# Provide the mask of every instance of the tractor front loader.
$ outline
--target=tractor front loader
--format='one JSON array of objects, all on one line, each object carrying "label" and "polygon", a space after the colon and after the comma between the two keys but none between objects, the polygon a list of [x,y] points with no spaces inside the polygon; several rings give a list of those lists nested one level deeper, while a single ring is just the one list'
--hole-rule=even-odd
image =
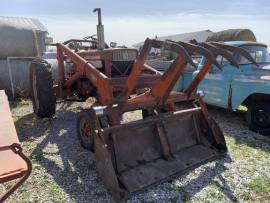
[{"label": "tractor front loader", "polygon": [[[50,74],[50,66],[47,62],[40,60],[34,61],[31,66],[31,82],[34,111],[41,117],[52,117],[55,111],[55,96],[61,100],[75,97],[86,99],[91,96],[96,98],[97,105],[79,113],[77,123],[78,137],[82,146],[94,152],[96,156],[97,171],[107,187],[117,200],[124,199],[131,193],[135,192],[184,172],[226,153],[227,149],[224,137],[222,132],[216,123],[210,116],[200,96],[195,93],[196,88],[212,65],[220,67],[215,58],[218,55],[222,55],[232,63],[237,65],[230,50],[226,47],[216,46],[215,44],[199,45],[183,42],[177,43],[169,41],[162,41],[147,39],[139,53],[136,49],[122,48],[104,48],[103,34],[98,33],[99,41],[86,41],[94,44],[97,49],[79,50],[73,50],[65,43],[56,44],[57,50],[59,74],[58,81],[53,83]],[[182,92],[172,92],[173,87],[188,64],[194,65],[191,56],[196,53],[206,57],[206,62],[188,88]],[[162,74],[144,63],[152,48],[166,49],[176,53],[177,57],[167,71]],[[144,114],[142,119],[125,123],[121,121],[123,113],[140,109]],[[185,108],[181,110],[176,110],[175,105],[177,101],[185,104]],[[99,19],[98,31],[103,33],[103,28]],[[67,63],[71,68],[68,73],[64,68]],[[144,89],[143,93],[136,95],[137,89]],[[83,42],[86,40],[71,40],[75,42]],[[101,19],[100,9],[96,9],[99,13]]]}]

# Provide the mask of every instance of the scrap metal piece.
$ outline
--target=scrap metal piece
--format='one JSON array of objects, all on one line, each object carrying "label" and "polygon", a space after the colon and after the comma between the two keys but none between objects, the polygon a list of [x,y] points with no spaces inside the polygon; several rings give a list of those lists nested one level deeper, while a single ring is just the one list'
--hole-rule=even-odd
[{"label": "scrap metal piece", "polygon": [[226,143],[222,142],[223,138],[222,132],[215,129],[215,126],[208,124],[209,116],[205,113],[206,109],[203,107],[196,107],[172,113],[167,113],[141,120],[114,126],[100,130],[95,145],[97,159],[98,171],[107,187],[109,188],[113,195],[117,200],[126,198],[132,193],[146,188],[161,181],[166,180],[176,175],[182,174],[186,171],[225,154],[227,150]]},{"label": "scrap metal piece", "polygon": [[0,111],[1,115],[0,122],[0,178],[0,184],[4,183],[8,181],[17,180],[6,190],[4,194],[0,195],[0,202],[4,202],[15,190],[23,184],[30,175],[32,170],[32,166],[31,162],[24,154],[20,145],[17,135],[14,123],[13,122],[12,117],[9,106],[7,97],[5,94],[4,90],[0,90]]},{"label": "scrap metal piece", "polygon": [[181,45],[187,50],[188,50],[188,53],[192,55],[195,53],[201,55],[210,60],[215,64],[216,63],[217,63],[215,58],[212,52],[201,46],[192,44],[191,43],[183,42],[182,43],[181,41],[177,43]]},{"label": "scrap metal piece", "polygon": [[234,58],[232,54],[224,49],[220,48],[208,43],[202,42],[204,43],[201,43],[203,47],[205,47],[207,49],[211,50],[215,57],[217,57],[219,55],[223,57],[228,60],[231,64],[232,65],[238,68],[239,68],[239,66],[235,59]]},{"label": "scrap metal piece", "polygon": [[180,44],[170,40],[162,41],[153,39],[153,47],[156,48],[163,48],[164,50],[168,50],[177,53],[179,55],[180,55],[190,64],[195,67],[197,67],[196,66],[192,60],[191,56],[190,58],[189,50],[185,47]]},{"label": "scrap metal piece", "polygon": [[211,44],[218,47],[229,50],[230,51],[233,53],[239,53],[237,54],[241,55],[254,64],[254,65],[259,66],[254,59],[250,54],[249,52],[248,52],[244,49],[240,47],[231,46],[223,43],[217,42],[208,42]]}]

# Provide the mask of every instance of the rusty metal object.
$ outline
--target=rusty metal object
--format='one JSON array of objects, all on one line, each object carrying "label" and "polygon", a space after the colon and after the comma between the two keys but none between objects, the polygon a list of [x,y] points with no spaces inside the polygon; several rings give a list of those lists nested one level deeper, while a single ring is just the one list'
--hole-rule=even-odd
[{"label": "rusty metal object", "polygon": [[244,57],[251,62],[257,66],[258,66],[258,65],[252,56],[244,49],[240,47],[231,46],[223,43],[217,42],[209,42],[209,43],[214,45],[215,46],[220,47],[224,49],[226,49],[234,53],[236,53],[243,56]]},{"label": "rusty metal object", "polygon": [[[97,126],[94,142],[96,158],[97,170],[107,187],[116,199],[124,199],[131,193],[142,189],[163,180],[197,166],[211,159],[226,153],[227,149],[224,137],[216,122],[210,117],[202,100],[193,92],[211,67],[215,65],[221,68],[215,59],[219,55],[223,56],[236,66],[236,62],[232,56],[233,51],[230,47],[210,44],[195,44],[180,42],[162,41],[146,39],[143,47],[139,53],[134,49],[115,48],[77,52],[72,50],[64,44],[57,44],[59,55],[58,60],[63,60],[63,55],[73,63],[73,73],[67,78],[61,74],[58,88],[63,96],[74,93],[74,84],[83,77],[90,82],[92,89],[96,89],[98,102],[102,107],[102,113],[98,112],[98,116],[91,115],[99,124],[103,123],[101,116],[106,117],[107,124]],[[206,62],[188,88],[182,92],[172,92],[173,87],[183,72],[188,63],[194,65],[191,58],[192,54],[200,54],[206,58]],[[176,53],[177,57],[169,68],[162,75],[144,63],[152,47],[165,49]],[[133,51],[132,65],[126,66],[131,69],[128,74],[113,75],[112,72],[115,55],[121,58],[121,54],[131,57]],[[147,108],[151,114],[149,118],[120,125],[121,118],[124,112]],[[172,105],[177,102],[186,102],[192,104],[196,99],[199,107],[190,107],[186,110],[176,111],[172,107],[168,113],[155,114],[155,109],[163,108],[167,105]],[[145,92],[139,95],[133,95],[138,88],[149,88]],[[102,69],[94,65],[99,60],[106,66]],[[63,62],[60,61],[60,68],[59,75],[64,72]],[[236,49],[237,53],[243,54],[242,52]],[[251,58],[245,54],[246,58]]]},{"label": "rusty metal object", "polygon": [[[198,85],[210,68],[214,65],[220,67],[216,60],[217,55],[221,55],[228,59],[232,64],[236,63],[232,57],[231,52],[236,52],[244,55],[250,59],[248,55],[241,50],[231,48],[222,44],[196,44],[168,41],[161,41],[147,38],[140,52],[134,49],[124,48],[105,48],[101,46],[97,49],[81,50],[77,48],[72,49],[66,45],[70,42],[57,44],[59,71],[58,91],[60,99],[67,99],[71,96],[80,95],[84,97],[94,96],[99,106],[92,108],[87,120],[95,121],[95,125],[91,125],[91,131],[94,135],[94,149],[96,157],[97,170],[105,184],[117,200],[125,198],[131,193],[165,180],[170,177],[179,174],[226,153],[227,149],[224,137],[221,130],[208,113],[206,107],[200,97],[194,93]],[[206,58],[206,62],[188,88],[182,92],[173,92],[172,89],[188,64],[195,65],[190,57],[194,54],[200,54]],[[177,57],[169,68],[162,74],[144,63],[152,48],[165,49],[176,53]],[[134,110],[146,110],[150,113],[148,117],[137,121],[121,124],[121,118],[123,113]],[[175,111],[175,102],[183,102],[188,104],[182,111]],[[85,120],[80,118],[77,132],[84,132]],[[71,64],[72,69],[66,76],[63,62]],[[141,94],[136,94],[137,89],[146,88]],[[100,18],[99,26],[102,26]]]},{"label": "rusty metal object", "polygon": [[[106,65],[112,67],[114,51],[136,51],[131,49],[110,49],[75,52],[63,44],[57,44],[58,51],[63,52],[58,56],[67,56],[74,65],[74,73],[68,78],[62,79],[64,85],[60,86],[63,95],[72,92],[71,88],[81,77],[85,77],[97,91],[98,101],[104,107],[98,116],[92,115],[92,120],[96,119],[98,124],[102,123],[100,116],[105,116],[108,120],[107,125],[98,125],[96,131],[94,142],[96,158],[97,170],[107,187],[116,199],[126,198],[131,193],[137,191],[201,164],[226,152],[226,143],[221,141],[223,137],[222,132],[217,130],[208,115],[204,105],[199,102],[199,106],[176,112],[173,107],[169,112],[156,115],[153,110],[182,101],[191,103],[198,97],[193,93],[196,86],[201,81],[196,79],[190,92],[172,92],[173,87],[183,72],[188,63],[194,65],[190,55],[198,53],[206,57],[207,63],[198,76],[202,79],[212,65],[217,65],[214,54],[208,49],[202,46],[185,43],[177,43],[169,41],[164,42],[156,40],[147,39],[141,51],[135,57],[129,74],[119,77],[111,75],[112,71]],[[155,71],[149,66],[145,66],[144,63],[152,47],[162,48],[175,52],[178,56],[169,68],[163,75]],[[121,116],[125,112],[145,108],[149,108],[153,115],[146,119],[125,124],[120,124]],[[104,61],[105,67],[105,72],[101,72],[99,68],[93,65],[94,60]],[[137,88],[145,88],[149,89],[140,95],[133,95]],[[147,68],[148,73],[142,72]],[[59,57],[58,61],[64,58]],[[58,72],[62,74],[63,70]]]},{"label": "rusty metal object", "polygon": [[145,188],[175,175],[180,174],[205,162],[224,154],[227,150],[222,132],[216,129],[214,124],[208,122],[210,118],[206,112],[205,105],[171,113],[169,112],[143,120],[136,121],[125,124],[113,126],[100,130],[96,138],[95,147],[95,151],[97,159],[98,171],[105,184],[110,190],[116,199],[121,199],[126,197],[131,193]]},{"label": "rusty metal object", "polygon": [[0,132],[1,130],[0,137],[0,183],[2,183],[13,180],[18,179],[0,198],[0,202],[4,202],[19,186],[23,184],[30,174],[32,169],[31,161],[25,156],[23,152],[19,142],[14,124],[11,115],[7,98],[5,94],[4,90],[0,90],[0,110],[1,114],[0,123]]},{"label": "rusty metal object", "polygon": [[[241,55],[256,65],[258,65],[257,64],[251,55],[245,50],[241,48],[228,45],[223,43],[217,42],[211,42],[207,43],[200,43],[202,44],[195,43],[197,44],[195,45],[202,46],[211,52],[213,57],[214,58],[215,58],[219,55],[224,57],[225,58],[234,66],[238,68],[239,66],[235,59],[234,60],[233,54],[237,53],[237,54]],[[196,89],[211,67],[214,65],[220,69],[221,70],[223,69],[222,68],[217,62],[213,62],[213,59],[211,61],[211,57],[209,60],[209,57],[205,57],[206,61],[204,65],[200,70],[199,72],[190,84],[184,91],[185,93],[189,95],[196,90]]]}]

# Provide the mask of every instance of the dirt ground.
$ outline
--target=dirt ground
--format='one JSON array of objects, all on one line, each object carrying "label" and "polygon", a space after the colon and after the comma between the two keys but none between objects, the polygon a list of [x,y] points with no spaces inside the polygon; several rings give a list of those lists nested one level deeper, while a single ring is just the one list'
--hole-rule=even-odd
[{"label": "dirt ground", "polygon": [[[31,160],[33,164],[33,171],[31,176],[23,186],[6,202],[114,202],[96,173],[95,158],[92,153],[81,148],[76,136],[76,114],[82,107],[82,103],[67,103],[59,105],[57,113],[53,119],[39,119],[33,114],[30,102],[29,101],[12,104],[12,112],[18,135],[24,150]],[[270,202],[270,139],[253,132],[249,131],[241,113],[230,112],[209,106],[210,113],[217,121],[221,127],[225,135],[229,150],[228,154],[223,158],[206,164],[168,182],[163,183],[132,196],[127,202]],[[11,184],[0,185],[0,191]],[[130,114],[131,117],[138,115]]]}]

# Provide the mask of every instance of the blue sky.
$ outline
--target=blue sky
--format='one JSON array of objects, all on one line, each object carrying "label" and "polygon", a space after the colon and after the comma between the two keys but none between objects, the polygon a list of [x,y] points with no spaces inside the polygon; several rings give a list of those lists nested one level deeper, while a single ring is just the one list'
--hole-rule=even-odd
[{"label": "blue sky", "polygon": [[44,1],[32,0],[1,0],[0,15],[7,16],[21,16],[38,18],[48,29],[51,36],[57,41],[62,41],[70,38],[81,37],[92,34],[96,32],[96,15],[92,13],[93,8],[97,7],[101,7],[103,12],[103,19],[105,27],[105,35],[106,41],[115,41],[121,44],[131,45],[137,42],[143,41],[145,37],[150,37],[181,33],[209,29],[213,31],[217,31],[230,28],[249,28],[253,30],[257,37],[258,41],[264,42],[270,45],[270,0],[252,0],[238,1],[228,0],[224,1],[210,0],[191,0],[187,1],[173,0],[168,1],[156,0],[147,0],[149,1],[135,0],[130,1],[124,0],[117,1],[109,0],[48,0]]}]

